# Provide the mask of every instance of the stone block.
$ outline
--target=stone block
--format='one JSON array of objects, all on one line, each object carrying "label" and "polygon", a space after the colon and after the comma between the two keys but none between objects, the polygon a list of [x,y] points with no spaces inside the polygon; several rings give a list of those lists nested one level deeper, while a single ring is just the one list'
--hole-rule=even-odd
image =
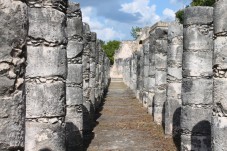
[{"label": "stone block", "polygon": [[177,80],[182,80],[182,69],[177,67],[168,67],[167,72],[168,80],[174,81]]},{"label": "stone block", "polygon": [[46,150],[61,151],[65,151],[65,127],[64,127],[59,123],[52,124],[50,123],[45,123],[33,122],[27,121],[26,124],[26,130],[25,151],[37,151]]},{"label": "stone block", "polygon": [[198,136],[190,135],[192,136],[188,135],[181,135],[181,150],[184,151],[211,151],[211,136]]},{"label": "stone block", "polygon": [[149,66],[144,66],[144,75],[142,76],[147,77],[149,76]]},{"label": "stone block", "polygon": [[155,87],[155,78],[152,78],[148,77],[148,90],[150,91],[154,91]]},{"label": "stone block", "polygon": [[11,148],[23,148],[24,146],[24,137],[25,131],[24,127],[25,117],[25,100],[24,96],[20,90],[19,92],[11,96],[12,97],[1,98],[0,105],[0,143],[0,150],[8,151],[10,147]]},{"label": "stone block", "polygon": [[83,74],[82,76],[83,70],[82,64],[68,64],[68,72],[67,79],[67,83],[75,83],[79,85],[80,84],[82,84],[83,80]]},{"label": "stone block", "polygon": [[28,19],[27,14],[27,8],[26,4],[20,1],[6,0],[1,0],[0,13],[0,21],[1,19],[0,26],[0,44],[1,48],[0,49],[0,61],[6,61],[11,62],[12,56],[11,55],[12,48],[19,48],[17,49],[23,48],[24,44],[26,40],[27,34]]},{"label": "stone block", "polygon": [[67,49],[67,58],[69,58],[82,57],[82,54],[84,46],[82,42],[74,41],[75,40],[71,40],[68,42]]},{"label": "stone block", "polygon": [[[79,36],[81,38],[83,35],[83,23],[81,18],[79,17],[68,17],[67,20],[67,30],[66,28],[67,32],[67,36],[70,38],[74,38],[73,39],[77,36]],[[82,39],[81,40],[82,42]]]},{"label": "stone block", "polygon": [[15,79],[10,79],[4,76],[0,76],[0,82],[1,80],[0,87],[0,96],[8,95],[14,90],[15,86],[14,87],[15,81]]},{"label": "stone block", "polygon": [[212,105],[213,101],[213,80],[211,79],[183,79],[182,86],[182,101],[183,105],[190,105],[194,104],[201,105]]},{"label": "stone block", "polygon": [[60,76],[64,78],[66,78],[66,69],[67,63],[66,54],[66,50],[61,48],[59,45],[59,47],[55,47],[37,46],[38,47],[31,46],[27,46],[27,60],[26,77],[37,77]]},{"label": "stone block", "polygon": [[215,34],[222,33],[222,32],[226,32],[227,30],[227,25],[226,21],[227,19],[227,15],[225,14],[227,6],[227,2],[224,0],[219,0],[218,2],[217,0],[214,6],[214,30]]},{"label": "stone block", "polygon": [[180,83],[168,83],[167,88],[167,97],[170,98],[180,99],[181,97],[181,90],[182,84]]},{"label": "stone block", "polygon": [[227,147],[227,141],[226,137],[227,129],[227,117],[214,117],[213,115],[212,120],[212,150],[215,151],[225,150]]},{"label": "stone block", "polygon": [[155,52],[158,53],[166,54],[167,52],[167,46],[168,48],[167,40],[163,40],[157,39],[155,43]]},{"label": "stone block", "polygon": [[213,89],[214,101],[215,105],[219,104],[221,106],[222,110],[223,113],[226,114],[227,114],[227,104],[226,100],[227,94],[226,95],[227,83],[227,79],[225,78],[218,79],[214,78],[214,91]]},{"label": "stone block", "polygon": [[83,89],[78,87],[67,87],[66,90],[66,104],[69,105],[78,105],[83,103]]},{"label": "stone block", "polygon": [[158,106],[164,108],[164,104],[166,100],[166,90],[155,89],[157,90],[155,90],[154,103],[155,107]]},{"label": "stone block", "polygon": [[46,8],[30,8],[28,12],[29,12],[29,36],[33,38],[37,39],[41,38],[49,42],[61,43],[59,44],[65,43],[66,39],[65,29],[66,27],[66,18],[64,13],[52,8],[48,7]]},{"label": "stone block", "polygon": [[184,106],[182,107],[181,118],[181,127],[183,131],[183,133],[189,133],[195,135],[211,135],[211,121],[212,109],[210,108],[201,108],[189,106]]},{"label": "stone block", "polygon": [[149,66],[149,54],[145,54],[144,57],[144,66]]},{"label": "stone block", "polygon": [[79,107],[79,105],[77,106],[73,106],[69,107],[68,105],[66,112],[66,116],[65,121],[67,125],[67,123],[71,123],[75,126],[74,131],[82,131],[83,129],[83,111],[81,105]]},{"label": "stone block", "polygon": [[207,24],[211,24],[213,21],[213,8],[211,7],[197,6],[195,7],[189,7],[184,10],[184,25],[201,24],[199,25]]},{"label": "stone block", "polygon": [[213,74],[212,65],[212,60],[213,52],[211,51],[207,51],[203,52],[201,51],[193,52],[189,51],[191,52],[184,52],[183,57],[183,68],[182,66],[183,73],[182,71],[183,77],[192,76],[212,76]]},{"label": "stone block", "polygon": [[169,28],[162,27],[158,27],[155,29],[155,33],[154,38],[159,39],[167,39],[168,29]]},{"label": "stone block", "polygon": [[53,83],[39,83],[41,84],[27,82],[26,85],[26,118],[32,118],[49,117],[64,116],[65,114],[65,85],[62,81],[57,81]]},{"label": "stone block", "polygon": [[170,39],[171,43],[178,44],[182,44],[182,40],[179,39],[178,41],[172,41],[172,40],[176,38],[180,38],[178,37],[183,36],[183,25],[176,22],[173,22],[169,24],[168,29],[168,39],[169,41]]},{"label": "stone block", "polygon": [[177,66],[182,65],[183,48],[183,42],[182,45],[170,45],[168,46],[168,50],[167,55],[168,65],[174,67],[172,66]]},{"label": "stone block", "polygon": [[176,131],[180,129],[180,124],[181,108],[181,99],[167,97],[167,99],[165,105],[165,134],[170,135],[174,134]]},{"label": "stone block", "polygon": [[186,28],[184,28],[184,50],[210,50],[210,52],[213,48],[213,28],[210,24],[209,28],[207,27],[190,26]]},{"label": "stone block", "polygon": [[227,44],[226,46],[227,41],[227,37],[217,37],[214,41],[214,65],[219,65],[219,67],[223,69],[227,69]]},{"label": "stone block", "polygon": [[160,54],[155,54],[155,67],[158,69],[166,69],[167,67],[167,55],[166,54],[158,53]]},{"label": "stone block", "polygon": [[167,73],[164,71],[156,71],[155,78],[156,87],[157,86],[165,85],[167,82],[166,83]]},{"label": "stone block", "polygon": [[163,112],[164,108],[159,106],[154,106],[153,110],[154,122],[159,125],[161,125],[164,121],[163,122],[164,118],[163,120],[164,114],[163,116],[164,113]]}]

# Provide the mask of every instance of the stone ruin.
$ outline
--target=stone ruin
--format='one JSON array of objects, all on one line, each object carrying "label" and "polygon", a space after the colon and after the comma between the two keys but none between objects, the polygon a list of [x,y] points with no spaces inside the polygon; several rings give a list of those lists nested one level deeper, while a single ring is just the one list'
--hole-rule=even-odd
[{"label": "stone ruin", "polygon": [[83,145],[89,141],[94,125],[94,114],[102,102],[108,87],[111,73],[112,78],[121,78],[134,92],[149,114],[153,115],[155,123],[163,126],[166,135],[172,136],[175,143],[183,151],[214,151],[227,150],[226,134],[227,130],[227,96],[226,92],[227,84],[227,61],[226,57],[227,29],[226,16],[227,1],[223,0],[216,1],[214,8],[208,7],[194,7],[186,8],[183,25],[176,22],[169,23],[159,22],[151,27],[146,27],[139,38],[135,41],[122,42],[121,49],[115,54],[115,63],[110,72],[110,62],[103,50],[96,34],[90,30],[89,25],[82,22],[82,15],[79,4],[70,2],[66,0],[0,0],[0,50],[0,77],[1,81],[0,86],[0,151],[68,151],[83,150]]},{"label": "stone ruin", "polygon": [[[138,45],[134,51],[127,57],[116,56],[114,68],[111,72],[118,71],[118,75],[111,74],[111,78],[118,78],[122,77],[125,84],[129,86],[134,92],[149,114],[153,116],[154,122],[163,126],[166,136],[172,136],[174,141],[181,151],[216,151],[227,150],[227,141],[226,137],[227,129],[227,95],[226,91],[227,87],[227,61],[226,57],[227,45],[227,22],[226,24],[227,13],[225,13],[227,6],[227,1],[223,0],[217,0],[214,7],[190,7],[185,9],[183,26],[177,22],[166,23],[164,22],[159,22],[149,28],[149,35],[145,38],[140,37],[136,40],[131,42],[135,48],[134,43]],[[118,52],[118,54],[124,52],[123,46]],[[121,44],[126,47],[125,41]]]},{"label": "stone ruin", "polygon": [[0,104],[0,151],[66,151],[83,150],[83,145],[91,133],[94,126],[94,113],[100,105],[107,90],[109,82],[109,70],[110,62],[106,55],[101,48],[95,33],[90,31],[89,25],[82,22],[82,15],[79,4],[70,2],[66,0],[0,0],[0,50],[0,69],[1,73],[0,94],[1,99]]}]

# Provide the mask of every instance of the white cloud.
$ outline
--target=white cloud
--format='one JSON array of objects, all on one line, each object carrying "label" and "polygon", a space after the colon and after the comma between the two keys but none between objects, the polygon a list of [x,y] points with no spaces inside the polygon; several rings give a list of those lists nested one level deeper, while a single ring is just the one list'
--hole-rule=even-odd
[{"label": "white cloud", "polygon": [[115,39],[120,40],[126,36],[126,35],[120,32],[115,30],[112,26],[111,24],[106,24],[108,23],[108,19],[104,18],[101,19],[103,20],[99,20],[99,17],[97,16],[95,8],[89,6],[87,7],[82,8],[83,16],[83,22],[85,22],[89,24],[92,31],[96,32],[99,39],[106,41],[113,40]]},{"label": "white cloud", "polygon": [[137,23],[141,25],[141,26],[150,25],[160,20],[160,18],[156,13],[156,5],[149,5],[149,0],[133,0],[133,2],[127,3],[122,4],[121,7],[120,11],[131,14],[135,16],[140,15],[140,18]]},{"label": "white cloud", "polygon": [[168,8],[165,8],[163,11],[163,20],[168,21],[173,21],[175,18],[175,12],[172,10]]}]

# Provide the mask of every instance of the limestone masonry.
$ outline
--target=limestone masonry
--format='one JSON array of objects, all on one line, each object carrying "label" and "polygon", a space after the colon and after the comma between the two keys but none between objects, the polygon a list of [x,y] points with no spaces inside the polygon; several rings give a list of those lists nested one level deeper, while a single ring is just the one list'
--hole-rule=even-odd
[{"label": "limestone masonry", "polygon": [[85,144],[89,144],[95,124],[95,115],[103,101],[109,85],[110,77],[116,82],[122,80],[135,94],[147,111],[153,118],[155,123],[163,126],[166,135],[172,137],[178,149],[182,151],[227,151],[227,24],[227,0],[217,0],[214,7],[190,7],[185,9],[183,25],[177,22],[159,22],[150,27],[144,27],[139,37],[134,41],[123,41],[115,54],[115,62],[111,69],[109,59],[102,49],[96,33],[91,31],[89,25],[83,21],[82,12],[78,3],[68,2],[68,0],[0,0],[0,99],[0,151],[83,151]]},{"label": "limestone masonry", "polygon": [[82,15],[79,4],[70,2],[66,0],[0,0],[0,16],[1,20],[0,31],[1,46],[0,57],[0,69],[1,73],[0,94],[1,99],[0,104],[0,151],[68,151],[83,150],[83,143],[92,131],[94,119],[94,112],[101,102],[109,83],[109,60],[102,50],[96,37],[96,33],[90,31],[89,25],[82,22]]},{"label": "limestone masonry", "polygon": [[[111,79],[121,78],[133,90],[137,97],[157,124],[162,125],[165,130],[165,134],[173,137],[175,143],[179,150],[184,151],[221,151],[227,150],[227,141],[226,137],[227,129],[227,94],[226,90],[227,86],[227,63],[226,59],[227,33],[227,25],[226,21],[227,15],[227,1],[223,0],[218,0],[214,7],[190,7],[185,9],[183,26],[177,22],[166,23],[162,22],[158,22],[151,27],[142,29],[142,35],[137,40],[133,41],[122,42],[122,46],[117,52],[115,56],[115,63],[111,69]],[[126,54],[126,51],[132,53],[122,56],[118,54]],[[146,34],[148,29],[150,35]]]}]

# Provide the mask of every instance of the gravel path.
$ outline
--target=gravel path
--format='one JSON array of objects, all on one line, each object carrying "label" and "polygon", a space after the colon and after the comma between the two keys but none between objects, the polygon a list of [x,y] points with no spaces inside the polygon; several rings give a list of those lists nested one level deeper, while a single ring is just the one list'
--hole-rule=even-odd
[{"label": "gravel path", "polygon": [[177,150],[174,143],[172,138],[165,138],[162,127],[158,126],[154,123],[151,115],[147,114],[146,109],[142,107],[142,106],[136,98],[134,94],[127,86],[120,82],[113,82],[110,84],[109,91],[105,99],[103,107],[100,112],[96,114],[97,118],[96,123],[97,124],[94,130],[94,138],[89,145],[87,151],[175,151]]}]

